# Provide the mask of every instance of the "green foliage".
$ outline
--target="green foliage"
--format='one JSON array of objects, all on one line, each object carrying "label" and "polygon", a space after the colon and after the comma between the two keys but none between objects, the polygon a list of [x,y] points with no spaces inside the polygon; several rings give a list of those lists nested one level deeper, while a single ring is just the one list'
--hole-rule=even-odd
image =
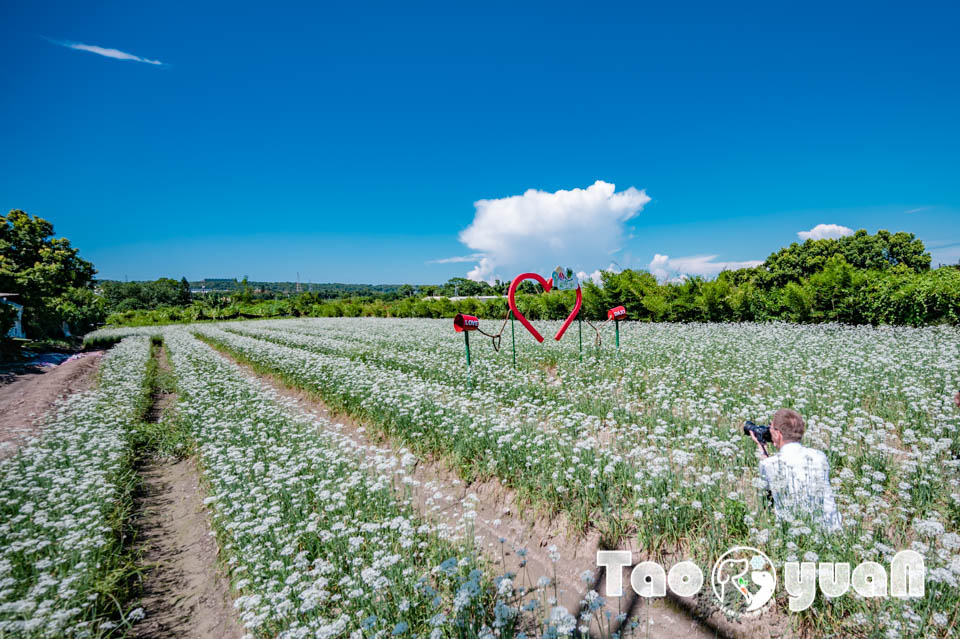
[{"label": "green foliage", "polygon": [[[588,280],[582,284],[583,304],[582,317],[592,321],[604,320],[608,309],[622,304],[631,320],[683,322],[737,322],[783,320],[794,322],[836,322],[852,324],[882,324],[919,325],[960,322],[960,270],[949,266],[930,271],[930,258],[921,241],[909,233],[880,231],[875,236],[859,230],[856,234],[836,240],[810,240],[802,244],[794,244],[770,256],[764,264],[754,268],[723,272],[714,281],[696,277],[661,284],[647,271],[602,272],[602,287]],[[108,323],[130,326],[213,320],[303,316],[326,317],[402,317],[450,318],[460,312],[491,320],[501,320],[507,315],[506,284],[499,282],[493,285],[455,278],[441,286],[419,287],[421,297],[414,294],[414,287],[398,287],[402,295],[369,295],[330,300],[313,291],[285,299],[258,299],[242,293],[229,298],[208,296],[185,306],[139,304],[132,308],[119,307],[108,318]],[[574,291],[542,292],[540,285],[526,279],[517,290],[518,309],[530,320],[564,320],[574,306]],[[426,295],[502,295],[493,299],[434,299]],[[175,284],[174,280],[157,280],[165,283],[161,288]]]},{"label": "green foliage", "polygon": [[795,243],[769,256],[762,266],[757,267],[758,280],[769,287],[783,287],[789,282],[808,277],[823,270],[831,259],[839,257],[856,269],[876,271],[883,271],[899,265],[919,273],[930,269],[931,259],[922,242],[911,233],[899,232],[892,234],[884,229],[871,236],[862,229],[852,235],[836,239],[807,240],[803,244]]},{"label": "green foliage", "polygon": [[[593,321],[605,320],[607,309],[620,305],[627,307],[629,319],[645,321],[702,322],[729,322],[782,320],[794,322],[838,322],[852,324],[892,324],[917,326],[942,323],[960,324],[960,270],[949,267],[918,273],[900,266],[884,271],[860,271],[837,257],[822,271],[809,278],[789,283],[783,287],[765,290],[749,279],[738,285],[724,275],[710,282],[695,277],[683,282],[634,288],[636,283],[654,279],[648,273],[629,271],[603,276],[610,286],[601,288],[587,282],[583,287],[583,318]],[[188,308],[162,307],[157,309],[124,311],[109,315],[106,322],[113,325],[138,326],[217,320],[302,316],[321,317],[401,317],[451,318],[459,312],[490,320],[502,320],[507,314],[506,298],[452,300],[411,298],[394,301],[349,299],[305,304],[294,298],[215,307],[196,302]],[[553,291],[546,294],[517,294],[518,309],[530,320],[565,319],[574,305],[573,291]]]},{"label": "green foliage", "polygon": [[105,281],[98,283],[104,300],[104,305],[107,312],[120,312],[143,309],[152,309],[165,306],[188,306],[192,300],[189,285],[184,278],[179,281],[169,278],[161,278],[151,282],[129,282]]},{"label": "green foliage", "polygon": [[81,288],[75,287],[66,290],[60,295],[52,299],[52,304],[58,317],[72,327],[76,327],[82,330],[95,326],[104,316],[104,300],[89,288]]},{"label": "green foliage", "polygon": [[53,225],[44,219],[32,216],[20,210],[11,210],[7,216],[0,216],[0,291],[18,294],[17,302],[24,306],[23,317],[24,330],[30,338],[41,338],[61,335],[61,324],[65,321],[78,331],[88,331],[103,316],[92,295],[92,283],[95,272],[93,265],[79,257],[78,250],[72,247],[68,239],[54,237]]},{"label": "green foliage", "polygon": [[165,351],[162,337],[154,334],[151,338],[151,356],[146,365],[144,391],[138,413],[138,419],[130,425],[130,440],[137,457],[141,459],[152,457],[164,457],[183,458],[195,452],[195,444],[181,418],[174,409],[174,403],[170,402],[158,416],[152,414],[156,409],[155,404],[162,395],[173,395],[177,392],[176,379]]}]

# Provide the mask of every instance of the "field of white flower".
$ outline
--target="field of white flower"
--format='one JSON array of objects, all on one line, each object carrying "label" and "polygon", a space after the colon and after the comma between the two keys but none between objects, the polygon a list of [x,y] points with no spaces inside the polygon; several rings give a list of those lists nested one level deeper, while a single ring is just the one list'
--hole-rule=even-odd
[{"label": "field of white flower", "polygon": [[[950,398],[960,384],[960,334],[952,327],[922,329],[783,325],[625,325],[620,358],[607,344],[597,357],[589,341],[583,364],[579,362],[575,332],[560,344],[538,344],[518,333],[519,371],[514,371],[508,346],[498,354],[475,337],[473,367],[468,384],[461,340],[444,320],[316,319],[198,326],[197,333],[239,358],[321,396],[328,404],[368,421],[416,452],[444,458],[467,480],[495,475],[520,493],[541,514],[564,512],[581,527],[598,526],[611,546],[633,536],[649,550],[698,558],[704,565],[734,544],[756,545],[778,560],[888,561],[897,550],[911,547],[925,554],[928,573],[926,598],[916,601],[863,602],[853,596],[820,601],[802,617],[808,628],[872,625],[894,635],[946,636],[956,628],[960,569],[960,418]],[[777,526],[756,491],[756,446],[739,431],[742,419],[766,420],[779,407],[794,407],[807,418],[806,442],[827,452],[845,526],[841,534],[827,537],[804,525]]]},{"label": "field of white flower", "polygon": [[[467,511],[460,526],[428,518],[414,508],[404,486],[417,482],[407,471],[417,458],[403,449],[395,453],[356,442],[326,420],[306,414],[182,328],[162,331],[179,395],[176,407],[155,424],[145,422],[159,383],[156,379],[161,338],[157,331],[133,331],[105,356],[97,388],[63,400],[38,437],[0,465],[0,513],[0,637],[97,637],[126,635],[144,615],[129,577],[141,569],[126,536],[131,521],[139,458],[157,453],[152,437],[196,450],[222,561],[229,575],[238,616],[252,637],[456,637],[460,639],[524,636],[522,628],[541,637],[571,634],[578,620],[555,603],[556,589],[548,578],[534,585],[528,575],[501,575],[473,544]],[[595,617],[601,601],[593,592],[584,618]]]},{"label": "field of white flower", "polygon": [[102,362],[98,387],[63,399],[48,419],[43,433],[0,464],[0,637],[102,636],[116,628],[117,604],[113,597],[126,573],[121,529],[130,506],[133,475],[129,427],[141,418],[145,399],[145,371],[150,352],[149,340],[132,336],[113,348]]},{"label": "field of white flower", "polygon": [[[260,637],[410,636],[477,637],[487,622],[492,590],[471,550],[448,539],[433,525],[420,519],[394,494],[394,475],[404,471],[380,456],[370,456],[321,420],[289,409],[269,390],[184,331],[171,330],[166,333],[179,392],[179,414],[197,442],[202,473],[211,491],[206,499],[231,578],[243,624]],[[496,620],[504,627],[517,615],[500,603]]]},{"label": "field of white flower", "polygon": [[[810,610],[792,617],[797,628],[816,635],[949,637],[960,628],[960,416],[950,397],[960,386],[960,332],[954,328],[879,328],[826,325],[622,324],[619,357],[606,339],[598,354],[588,338],[581,364],[574,325],[563,342],[539,344],[518,331],[518,371],[513,368],[508,331],[499,355],[475,333],[472,370],[466,375],[462,337],[454,334],[449,321],[340,318],[222,323],[163,329],[174,360],[184,417],[200,445],[201,465],[210,487],[218,535],[232,561],[244,619],[261,634],[353,626],[372,600],[385,611],[369,621],[385,632],[423,626],[431,608],[416,584],[427,584],[442,601],[464,585],[419,579],[437,573],[438,560],[456,548],[389,496],[389,480],[375,464],[359,464],[341,439],[287,408],[190,334],[259,370],[318,396],[330,407],[360,419],[419,456],[441,460],[467,481],[494,477],[519,494],[533,518],[562,513],[581,531],[597,527],[609,548],[630,540],[667,560],[687,556],[706,568],[727,548],[741,543],[762,549],[776,561],[878,561],[885,565],[896,551],[910,547],[924,554],[928,574],[923,599],[864,600],[852,593],[832,600],[820,596]],[[740,430],[742,420],[766,421],[778,407],[795,407],[807,421],[806,443],[827,452],[844,528],[828,536],[801,522],[778,524],[757,490],[757,448]],[[297,557],[323,557],[353,536],[375,538],[385,534],[381,554],[359,539],[356,565],[333,562],[326,573]],[[362,574],[369,568],[402,587],[387,599]],[[101,331],[95,339],[159,329]],[[382,521],[412,522],[383,534]],[[356,530],[358,521],[379,522],[372,530]],[[401,558],[385,569],[379,562],[395,554]],[[455,570],[461,582],[475,566]],[[316,601],[300,597],[320,590]],[[787,610],[783,591],[777,608]]]}]

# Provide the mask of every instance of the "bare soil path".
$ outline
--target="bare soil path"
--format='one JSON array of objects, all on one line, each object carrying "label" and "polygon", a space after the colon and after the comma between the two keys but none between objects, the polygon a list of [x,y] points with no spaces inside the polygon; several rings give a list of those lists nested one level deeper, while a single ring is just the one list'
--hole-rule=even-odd
[{"label": "bare soil path", "polygon": [[[141,606],[147,615],[132,630],[133,637],[155,639],[174,637],[192,639],[240,638],[245,634],[233,609],[228,580],[218,568],[218,545],[212,535],[197,467],[193,459],[160,458],[148,460],[139,470],[144,483],[136,500],[138,540],[142,563],[147,567],[143,577]],[[157,424],[176,400],[175,393],[155,393],[148,420]],[[158,365],[161,371],[170,371],[165,346],[159,353]]]},{"label": "bare soil path", "polygon": [[[430,459],[418,459],[395,483],[398,492],[407,494],[420,513],[447,528],[452,535],[468,538],[471,533],[489,560],[518,575],[515,586],[535,587],[539,577],[555,578],[559,603],[574,615],[578,615],[580,602],[591,588],[581,577],[587,571],[595,579],[600,578],[599,589],[604,575],[597,575],[596,552],[599,547],[599,533],[593,531],[584,538],[573,534],[563,518],[529,520],[521,516],[515,493],[495,479],[468,485],[442,464]],[[645,639],[704,639],[720,636],[715,630],[705,627],[671,601],[660,599],[648,601],[628,596],[606,602],[614,618],[622,611],[644,624],[633,636]],[[396,450],[363,425],[344,416],[333,414],[322,402],[298,389],[288,387],[277,378],[261,374],[225,354],[221,354],[288,401],[292,406],[329,422],[330,430],[346,436],[372,456],[395,457],[400,468],[406,449]],[[520,557],[516,551],[526,548],[526,556]],[[624,572],[624,583],[629,585],[629,573]],[[526,566],[523,570],[519,564],[526,559]],[[555,589],[551,586],[548,591],[552,595]]]},{"label": "bare soil path", "polygon": [[72,393],[88,389],[95,378],[103,351],[90,351],[80,358],[66,361],[56,367],[11,376],[11,381],[0,386],[0,459],[10,456],[29,438],[40,433],[43,423],[43,419],[57,400]]},{"label": "bare soil path", "polygon": [[142,469],[143,489],[137,504],[140,514],[137,524],[143,561],[148,567],[144,577],[141,605],[147,616],[133,628],[133,636],[154,639],[173,637],[200,639],[238,638],[246,634],[234,614],[227,581],[217,568],[218,546],[211,534],[195,463],[190,459],[175,461],[167,459],[148,462]]}]

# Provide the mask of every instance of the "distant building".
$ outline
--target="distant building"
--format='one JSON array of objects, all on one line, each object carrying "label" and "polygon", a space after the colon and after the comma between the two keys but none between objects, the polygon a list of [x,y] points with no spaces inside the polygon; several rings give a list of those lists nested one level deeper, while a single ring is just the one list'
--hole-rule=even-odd
[{"label": "distant building", "polygon": [[13,307],[17,312],[17,316],[14,324],[7,334],[8,337],[24,339],[25,335],[22,326],[22,316],[23,306],[10,300],[9,298],[18,297],[18,294],[8,293],[0,293],[0,303],[4,303]]}]

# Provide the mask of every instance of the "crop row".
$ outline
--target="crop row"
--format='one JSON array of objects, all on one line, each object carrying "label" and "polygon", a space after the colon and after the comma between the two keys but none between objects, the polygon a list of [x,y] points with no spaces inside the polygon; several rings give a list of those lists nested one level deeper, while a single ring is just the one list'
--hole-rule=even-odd
[{"label": "crop row", "polygon": [[[826,626],[841,618],[861,624],[867,618],[903,632],[946,632],[956,614],[960,556],[960,422],[949,397],[960,382],[958,332],[953,328],[896,329],[771,325],[631,325],[623,331],[620,357],[607,347],[597,358],[589,347],[581,364],[574,340],[542,346],[521,342],[519,372],[514,373],[509,351],[495,356],[483,342],[467,384],[460,341],[446,323],[341,319],[227,324],[197,329],[207,338],[241,358],[374,423],[407,446],[449,459],[465,479],[493,475],[514,487],[532,503],[567,512],[576,521],[592,521],[613,536],[635,533],[643,545],[655,550],[679,551],[706,559],[739,542],[761,547],[780,561],[814,557],[839,561],[888,560],[896,550],[911,547],[925,554],[929,571],[928,596],[922,601],[868,607],[854,600],[818,601],[807,620]],[[764,507],[755,487],[755,446],[738,431],[742,418],[763,419],[782,406],[796,407],[807,418],[806,442],[827,452],[845,527],[840,535],[828,535],[801,522],[778,524]]]},{"label": "crop row", "polygon": [[[496,394],[488,391],[458,392],[448,384],[407,372],[341,356],[323,354],[204,326],[200,333],[239,357],[283,376],[291,384],[321,392],[328,404],[374,422],[417,452],[449,459],[464,479],[496,476],[534,503],[558,512],[564,503],[580,525],[584,526],[592,509],[617,499],[608,495],[612,475],[619,470],[615,460],[607,457],[596,440],[584,439],[562,423],[555,428],[539,417],[539,407],[521,398],[503,407],[498,403]],[[567,423],[572,426],[577,421],[571,417]],[[603,472],[590,472],[598,466]]]},{"label": "crop row", "polygon": [[470,637],[514,636],[523,604],[533,619],[545,619],[544,633],[556,632],[558,622],[573,630],[573,618],[553,610],[543,590],[522,596],[502,574],[493,585],[489,571],[468,543],[451,538],[449,524],[422,519],[396,491],[408,480],[404,466],[417,460],[414,455],[392,456],[360,445],[323,419],[303,413],[181,329],[164,331],[177,382],[179,420],[197,442],[201,472],[209,493],[206,499],[230,578],[243,624],[255,635],[272,637],[395,636]]},{"label": "crop row", "polygon": [[142,416],[146,394],[145,373],[151,347],[145,336],[126,338],[103,358],[97,388],[72,395],[59,403],[46,421],[43,433],[0,464],[0,636],[25,637],[101,636],[118,630],[116,594],[123,589],[128,565],[122,534],[131,506],[131,492],[135,481],[132,465],[131,428]]}]

